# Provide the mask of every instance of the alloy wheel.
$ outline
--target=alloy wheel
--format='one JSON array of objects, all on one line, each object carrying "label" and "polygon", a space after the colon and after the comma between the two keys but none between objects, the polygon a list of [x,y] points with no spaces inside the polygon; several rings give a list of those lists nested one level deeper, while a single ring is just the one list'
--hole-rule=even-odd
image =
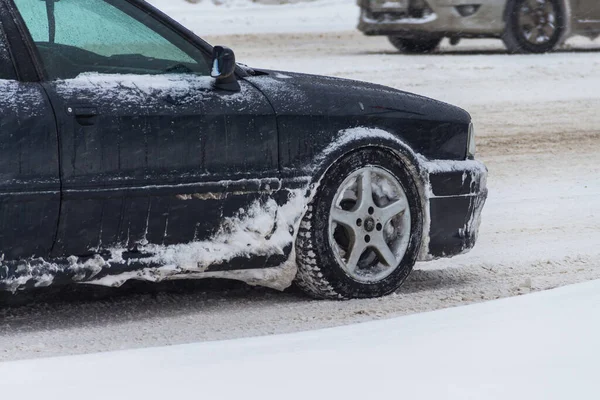
[{"label": "alloy wheel", "polygon": [[368,166],[357,170],[350,174],[340,186],[331,205],[329,221],[329,242],[339,265],[354,280],[365,283],[377,282],[386,278],[398,267],[408,248],[411,229],[411,216],[407,196],[399,180],[385,169],[375,166]]},{"label": "alloy wheel", "polygon": [[540,45],[548,43],[552,40],[557,31],[557,11],[553,2],[549,0],[525,0],[518,11],[519,28],[524,39],[528,42],[535,45]]}]

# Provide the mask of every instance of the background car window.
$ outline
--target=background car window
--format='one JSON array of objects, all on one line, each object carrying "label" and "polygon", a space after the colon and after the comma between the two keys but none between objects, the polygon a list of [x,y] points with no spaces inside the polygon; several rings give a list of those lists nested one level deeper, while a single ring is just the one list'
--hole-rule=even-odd
[{"label": "background car window", "polygon": [[58,2],[51,0],[14,0],[37,47],[50,79],[71,78],[86,72],[144,74],[189,73],[204,75],[209,75],[208,63],[202,51],[191,44],[170,29],[159,23],[141,10],[125,1],[89,0],[62,0]]}]

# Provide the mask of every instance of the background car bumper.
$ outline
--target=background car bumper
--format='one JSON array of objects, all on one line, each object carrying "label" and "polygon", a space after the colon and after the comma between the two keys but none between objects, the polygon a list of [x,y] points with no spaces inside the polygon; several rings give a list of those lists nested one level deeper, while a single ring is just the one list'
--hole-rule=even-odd
[{"label": "background car bumper", "polygon": [[428,162],[426,165],[429,183],[429,230],[425,234],[420,260],[426,260],[457,255],[465,253],[473,248],[477,240],[482,210],[487,198],[487,168],[481,163],[477,161],[451,162]]},{"label": "background car bumper", "polygon": [[[368,35],[392,35],[410,38],[424,36],[459,36],[463,37],[498,36],[503,32],[505,24],[503,16],[505,5],[505,1],[489,0],[427,0],[428,7],[431,11],[424,14],[420,17],[407,14],[407,9],[403,7],[394,8],[393,1],[385,3],[387,8],[383,9],[378,5],[373,5],[372,0],[359,0],[361,11],[358,29]],[[473,15],[461,16],[457,7],[474,4],[479,7]],[[400,2],[396,3],[401,6]]]}]

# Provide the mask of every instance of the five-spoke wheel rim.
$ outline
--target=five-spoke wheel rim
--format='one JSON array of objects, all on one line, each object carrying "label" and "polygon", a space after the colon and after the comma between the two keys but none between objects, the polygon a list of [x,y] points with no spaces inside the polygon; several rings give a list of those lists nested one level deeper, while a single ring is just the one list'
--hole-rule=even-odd
[{"label": "five-spoke wheel rim", "polygon": [[366,283],[378,282],[386,278],[398,268],[408,248],[411,229],[411,216],[407,196],[399,180],[385,169],[375,166],[368,166],[357,170],[348,176],[339,188],[332,203],[329,220],[329,241],[337,261],[344,271],[355,280]]},{"label": "five-spoke wheel rim", "polygon": [[524,39],[528,42],[535,45],[543,45],[549,43],[553,38],[557,30],[557,11],[553,2],[549,0],[525,0],[521,6],[518,14],[519,22],[519,26]]}]

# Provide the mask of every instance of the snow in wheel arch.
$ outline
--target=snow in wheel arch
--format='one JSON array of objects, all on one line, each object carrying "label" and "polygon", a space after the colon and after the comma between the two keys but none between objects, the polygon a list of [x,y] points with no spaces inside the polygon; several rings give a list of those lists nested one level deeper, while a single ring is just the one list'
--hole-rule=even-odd
[{"label": "snow in wheel arch", "polygon": [[[411,147],[395,135],[387,131],[378,128],[358,127],[339,131],[336,138],[317,156],[311,168],[313,176],[317,176],[322,179],[330,166],[351,152],[361,148],[377,148],[389,151],[399,158],[408,172],[414,179],[420,199],[418,199],[423,219],[422,241],[418,259],[423,260],[431,259],[429,255],[429,235],[431,224],[429,201],[433,194],[431,187],[427,164],[429,160],[420,154],[416,153]],[[317,186],[321,183],[319,179]]]},{"label": "snow in wheel arch", "polygon": [[[419,194],[419,202],[422,215],[422,237],[417,259],[421,261],[429,261],[437,258],[430,252],[430,234],[432,223],[430,205],[431,199],[435,197],[430,178],[431,174],[456,171],[463,171],[463,180],[469,173],[473,177],[471,191],[475,190],[475,182],[480,182],[482,189],[486,188],[487,169],[480,162],[473,160],[431,160],[421,154],[417,153],[408,145],[395,135],[380,128],[358,127],[339,131],[335,140],[322,151],[316,158],[311,168],[313,176],[317,176],[322,179],[330,166],[351,152],[361,148],[378,148],[390,151],[399,158],[414,180]],[[480,212],[476,212],[468,219],[463,230],[477,233],[481,216]],[[476,204],[475,207],[480,211],[484,204]],[[319,179],[316,188],[321,183]]]}]

